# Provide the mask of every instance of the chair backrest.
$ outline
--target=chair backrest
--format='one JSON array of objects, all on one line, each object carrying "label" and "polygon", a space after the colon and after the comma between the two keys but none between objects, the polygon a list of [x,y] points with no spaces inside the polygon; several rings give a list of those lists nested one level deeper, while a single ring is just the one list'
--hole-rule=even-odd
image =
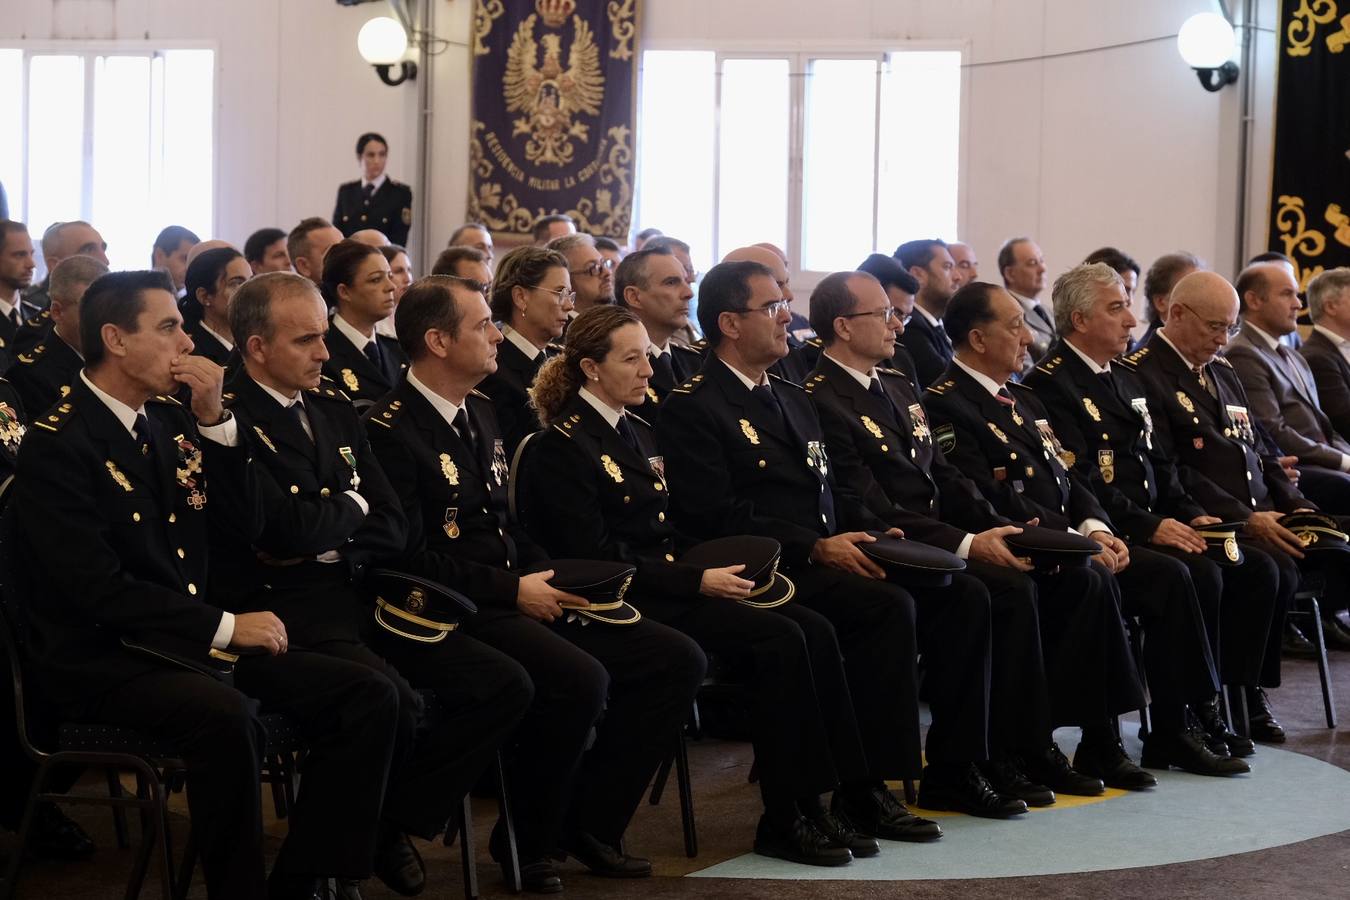
[{"label": "chair backrest", "polygon": [[15,725],[20,746],[24,753],[36,761],[47,755],[36,748],[31,739],[25,706],[24,669],[27,633],[24,609],[28,590],[28,581],[19,544],[15,509],[11,502],[14,476],[10,475],[0,486],[0,651],[10,671]]},{"label": "chair backrest", "polygon": [[518,489],[519,479],[518,477],[527,448],[531,443],[541,432],[537,431],[529,434],[518,445],[513,456],[509,472],[508,485],[508,511],[511,521],[523,527]]}]

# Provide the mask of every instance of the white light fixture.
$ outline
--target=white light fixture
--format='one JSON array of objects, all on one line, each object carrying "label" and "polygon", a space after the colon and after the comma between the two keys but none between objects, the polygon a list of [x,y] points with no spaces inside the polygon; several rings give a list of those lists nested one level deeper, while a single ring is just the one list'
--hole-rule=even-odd
[{"label": "white light fixture", "polygon": [[[357,39],[358,50],[363,58],[374,67],[382,81],[391,86],[397,85],[408,79],[416,76],[416,64],[403,59],[408,47],[408,36],[402,24],[390,17],[377,17],[370,20],[360,29]],[[400,66],[400,75],[396,78],[390,75],[391,68],[396,64]]]},{"label": "white light fixture", "polygon": [[1180,29],[1177,37],[1178,49],[1184,61],[1196,71],[1202,85],[1211,92],[1218,91],[1225,85],[1237,81],[1238,67],[1231,59],[1236,47],[1236,37],[1233,27],[1223,15],[1210,12],[1196,14],[1187,19]]}]

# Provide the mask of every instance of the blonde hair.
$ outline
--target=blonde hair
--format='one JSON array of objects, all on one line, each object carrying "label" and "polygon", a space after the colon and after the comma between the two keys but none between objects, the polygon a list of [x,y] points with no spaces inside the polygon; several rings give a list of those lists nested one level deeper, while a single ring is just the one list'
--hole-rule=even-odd
[{"label": "blonde hair", "polygon": [[640,323],[638,317],[627,308],[611,305],[593,307],[579,314],[568,326],[563,352],[545,362],[537,374],[529,391],[532,406],[536,409],[542,425],[547,428],[557,419],[563,409],[587,379],[580,366],[583,359],[603,361],[612,348],[612,333],[625,325]]}]

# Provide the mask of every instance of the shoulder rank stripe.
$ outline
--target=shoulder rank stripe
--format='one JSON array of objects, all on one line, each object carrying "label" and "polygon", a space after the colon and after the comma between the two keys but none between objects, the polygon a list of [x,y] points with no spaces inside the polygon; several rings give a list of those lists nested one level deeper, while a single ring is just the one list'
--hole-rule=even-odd
[{"label": "shoulder rank stripe", "polygon": [[952,378],[944,382],[931,385],[925,390],[939,396],[944,395],[946,391],[954,387],[956,383]]},{"label": "shoulder rank stripe", "polygon": [[1150,353],[1150,348],[1146,346],[1132,353],[1122,357],[1120,361],[1129,367],[1133,368]]}]

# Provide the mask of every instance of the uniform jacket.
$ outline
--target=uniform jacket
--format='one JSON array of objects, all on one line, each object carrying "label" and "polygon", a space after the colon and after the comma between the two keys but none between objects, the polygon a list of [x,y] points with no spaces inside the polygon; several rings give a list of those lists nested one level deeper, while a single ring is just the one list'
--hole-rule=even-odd
[{"label": "uniform jacket", "polygon": [[1350,442],[1337,433],[1327,416],[1322,412],[1313,373],[1300,353],[1286,348],[1286,360],[1297,372],[1291,376],[1284,360],[1249,325],[1244,324],[1238,336],[1229,343],[1224,355],[1236,372],[1247,395],[1250,411],[1285,453],[1298,456],[1300,463],[1340,470],[1343,454],[1350,454]]},{"label": "uniform jacket", "polygon": [[204,357],[221,366],[225,367],[231,363],[232,349],[227,347],[206,328],[201,319],[195,319],[184,328],[194,343],[193,354]]},{"label": "uniform jacket", "polygon": [[900,344],[907,349],[918,378],[918,386],[921,390],[939,379],[953,360],[953,350],[949,339],[941,333],[916,309],[899,338]]},{"label": "uniform jacket", "polygon": [[876,370],[886,399],[879,398],[862,386],[849,372],[823,354],[806,386],[826,436],[826,446],[839,488],[860,499],[877,517],[905,532],[906,537],[956,552],[967,533],[976,533],[1008,522],[996,513],[971,480],[949,463],[933,439],[926,412],[915,388],[903,374],[893,370]]},{"label": "uniform jacket", "polygon": [[529,404],[528,390],[542,364],[556,351],[548,347],[531,361],[511,340],[503,340],[498,346],[496,371],[481,382],[478,389],[492,400],[509,458],[525,436],[539,430],[538,416]]},{"label": "uniform jacket", "polygon": [[93,695],[155,668],[155,664],[120,647],[119,638],[167,635],[207,651],[221,621],[221,610],[208,604],[208,529],[248,542],[261,526],[259,512],[236,487],[250,484],[251,472],[243,446],[231,448],[200,438],[186,409],[167,397],[146,402],[153,452],[143,455],[135,438],[79,378],[68,396],[35,423],[23,442],[11,508],[27,586],[27,617],[33,657],[42,674],[43,690],[60,703]]},{"label": "uniform jacket", "polygon": [[400,567],[457,588],[481,606],[515,609],[520,575],[546,560],[545,552],[508,518],[509,463],[490,400],[475,390],[463,404],[475,435],[476,453],[417,388],[403,378],[397,387],[368,410],[365,416],[370,443],[399,500],[408,525],[407,540]]},{"label": "uniform jacket", "polygon": [[380,370],[343,332],[331,326],[324,338],[330,357],[323,365],[323,373],[360,407],[378,400],[391,390],[408,368],[408,359],[397,339],[376,333],[375,337],[391,373]]},{"label": "uniform jacket", "polygon": [[790,567],[805,564],[816,541],[842,531],[888,527],[854,499],[838,496],[820,422],[804,389],[772,376],[768,380],[783,412],[783,425],[778,424],[768,407],[750,392],[725,363],[713,355],[695,377],[670,394],[656,431],[672,492],[672,509],[682,527],[701,539],[752,533],[775,538],[783,546],[783,562]]},{"label": "uniform jacket", "polygon": [[412,216],[412,192],[409,186],[386,176],[384,183],[366,200],[360,180],[343,183],[338,190],[332,222],[346,238],[361,229],[372,228],[384,233],[392,243],[406,247]]},{"label": "uniform jacket", "polygon": [[1342,436],[1350,434],[1350,365],[1335,344],[1320,332],[1314,330],[1299,350],[1312,372],[1320,402],[1320,409],[1326,415],[1335,431]]},{"label": "uniform jacket", "polygon": [[1048,411],[1054,431],[1059,438],[1070,467],[1089,482],[1112,521],[1129,541],[1148,544],[1162,519],[1170,516],[1184,522],[1206,514],[1204,509],[1187,495],[1172,460],[1159,449],[1154,438],[1154,417],[1143,382],[1129,368],[1113,363],[1109,380],[1092,371],[1074,351],[1059,340],[1023,383],[1033,389]]},{"label": "uniform jacket", "polygon": [[925,401],[933,422],[934,434],[948,461],[968,475],[1000,514],[1020,523],[1039,516],[1041,526],[1059,529],[1076,528],[1088,518],[1111,522],[1084,478],[1065,469],[1062,448],[1044,407],[1031,390],[1015,382],[1006,385],[1016,404],[1012,408],[1002,404],[955,362],[938,382],[928,388]]},{"label": "uniform jacket", "polygon": [[653,374],[649,380],[647,395],[642,405],[634,409],[645,421],[653,423],[658,420],[662,403],[673,389],[686,381],[699,371],[704,361],[703,352],[671,342],[670,349],[669,367],[656,358],[650,359],[653,369]]},{"label": "uniform jacket", "polygon": [[554,558],[595,558],[627,562],[638,566],[633,598],[640,608],[644,597],[656,596],[685,602],[697,598],[703,569],[676,563],[676,557],[695,542],[677,531],[670,510],[670,497],[662,459],[649,424],[629,413],[630,424],[637,438],[638,449],[632,448],[586,400],[576,395],[562,410],[556,422],[527,443],[517,470],[518,515],[529,532]]},{"label": "uniform jacket", "polygon": [[48,331],[45,337],[30,349],[18,353],[15,365],[9,370],[8,377],[21,398],[26,409],[41,413],[71,391],[84,364],[79,354],[53,331]]},{"label": "uniform jacket", "polygon": [[1260,426],[1251,416],[1247,397],[1235,371],[1223,356],[1204,366],[1205,378],[1215,386],[1217,397],[1213,397],[1160,333],[1156,333],[1147,346],[1121,359],[1124,366],[1136,372],[1146,389],[1153,421],[1155,448],[1175,462],[1187,493],[1209,513],[1227,520],[1245,520],[1253,510],[1291,511],[1296,508],[1314,507],[1287,478],[1277,460],[1278,449],[1262,437]]}]

